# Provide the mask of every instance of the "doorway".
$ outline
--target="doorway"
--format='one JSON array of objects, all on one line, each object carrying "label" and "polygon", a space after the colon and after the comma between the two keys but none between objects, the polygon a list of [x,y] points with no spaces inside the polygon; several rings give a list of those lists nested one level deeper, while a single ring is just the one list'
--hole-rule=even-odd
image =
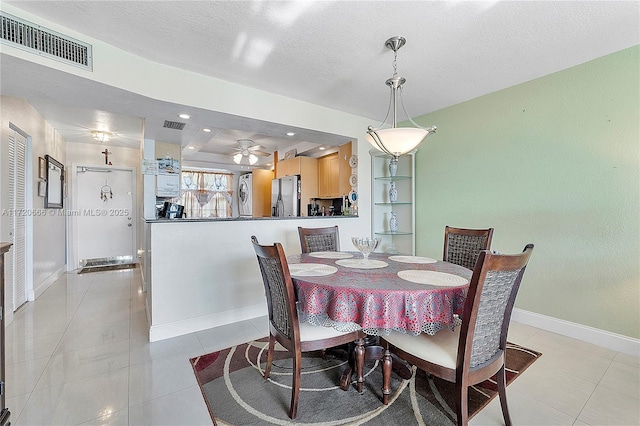
[{"label": "doorway", "polygon": [[134,220],[135,180],[135,168],[117,168],[110,166],[85,166],[73,165],[74,180],[73,203],[74,209],[68,213],[74,234],[75,248],[73,257],[75,267],[111,265],[121,263],[135,263],[135,255],[136,224]]}]

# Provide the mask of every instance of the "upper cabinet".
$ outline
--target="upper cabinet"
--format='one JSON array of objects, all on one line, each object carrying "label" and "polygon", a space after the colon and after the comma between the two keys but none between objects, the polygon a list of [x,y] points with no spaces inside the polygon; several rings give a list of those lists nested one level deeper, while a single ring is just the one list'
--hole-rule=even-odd
[{"label": "upper cabinet", "polygon": [[351,190],[350,178],[352,171],[349,161],[352,154],[352,144],[349,142],[339,147],[339,152],[327,155],[318,159],[318,198],[337,198],[348,195]]},{"label": "upper cabinet", "polygon": [[318,160],[310,157],[299,156],[290,159],[279,161],[277,164],[275,177],[279,178],[287,176],[300,175],[301,191],[300,197],[301,205],[301,216],[307,216],[306,205],[310,203],[312,198],[318,198]]}]

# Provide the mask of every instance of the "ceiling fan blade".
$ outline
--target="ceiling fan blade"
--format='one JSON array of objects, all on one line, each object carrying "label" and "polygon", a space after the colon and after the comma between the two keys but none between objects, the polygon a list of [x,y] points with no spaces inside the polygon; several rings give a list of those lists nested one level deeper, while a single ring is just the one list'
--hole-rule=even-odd
[{"label": "ceiling fan blade", "polygon": [[271,153],[260,151],[256,151],[252,150],[249,152],[257,156],[263,156],[267,157],[272,155]]}]

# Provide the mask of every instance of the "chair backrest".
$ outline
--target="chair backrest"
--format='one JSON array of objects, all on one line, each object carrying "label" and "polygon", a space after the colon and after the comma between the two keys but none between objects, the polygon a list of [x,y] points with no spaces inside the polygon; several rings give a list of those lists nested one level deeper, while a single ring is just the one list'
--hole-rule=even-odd
[{"label": "chair backrest", "polygon": [[492,361],[505,350],[510,319],[516,297],[524,272],[533,249],[533,244],[527,244],[522,253],[514,255],[494,254],[487,250],[481,252],[473,274],[465,303],[460,334],[459,349],[457,362],[458,368],[465,367],[472,370]]},{"label": "chair backrest", "polygon": [[315,228],[306,228],[298,227],[299,234],[302,253],[325,251],[339,251],[339,239],[338,226],[331,226],[333,227]]},{"label": "chair backrest", "polygon": [[493,228],[485,229],[471,229],[455,228],[447,226],[445,228],[444,245],[443,260],[447,262],[453,263],[467,268],[473,270],[475,266],[480,251],[490,249],[491,241],[493,232]]},{"label": "chair backrest", "polygon": [[293,344],[299,344],[299,322],[296,307],[296,299],[295,290],[282,245],[277,242],[270,246],[260,245],[256,237],[252,236],[251,238],[262,276],[268,308],[268,316],[272,327],[276,329],[282,338],[288,340]]}]

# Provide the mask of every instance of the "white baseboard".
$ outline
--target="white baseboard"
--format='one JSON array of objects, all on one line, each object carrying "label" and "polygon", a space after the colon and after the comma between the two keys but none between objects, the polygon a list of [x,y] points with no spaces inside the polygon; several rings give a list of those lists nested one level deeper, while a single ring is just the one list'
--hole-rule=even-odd
[{"label": "white baseboard", "polygon": [[580,340],[627,354],[636,356],[640,356],[640,340],[626,336],[571,322],[531,312],[516,308],[514,307],[511,320],[555,333]]},{"label": "white baseboard", "polygon": [[56,281],[63,275],[66,273],[66,264],[63,267],[53,273],[46,279],[30,292],[27,296],[29,301],[34,301],[43,294],[45,290],[46,290]]},{"label": "white baseboard", "polygon": [[267,314],[265,304],[261,303],[252,306],[198,317],[184,320],[176,322],[152,326],[150,327],[149,336],[150,342],[157,341],[208,329],[254,318],[262,317]]}]

